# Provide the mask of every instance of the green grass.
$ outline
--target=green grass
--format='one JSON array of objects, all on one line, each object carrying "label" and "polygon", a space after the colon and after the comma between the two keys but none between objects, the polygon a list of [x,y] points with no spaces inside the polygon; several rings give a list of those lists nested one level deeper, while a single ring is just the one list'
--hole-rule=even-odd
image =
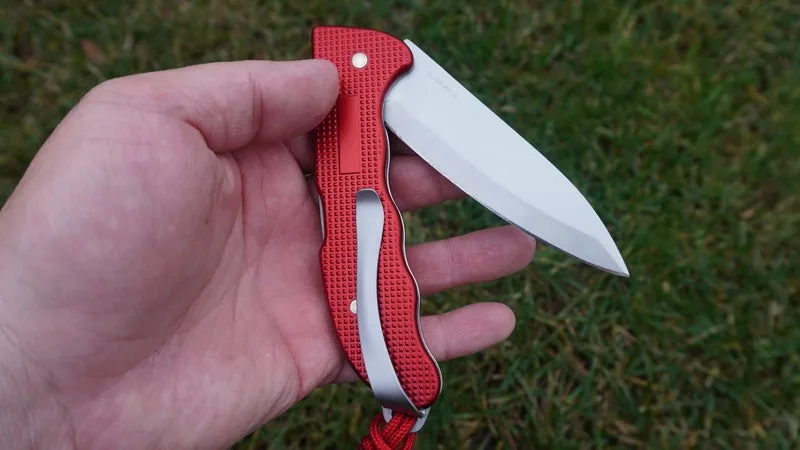
[{"label": "green grass", "polygon": [[[287,59],[310,55],[309,29],[314,24],[342,24],[379,28],[414,40],[529,139],[579,186],[609,225],[633,274],[629,280],[611,277],[542,246],[531,267],[514,277],[473,287],[458,289],[427,299],[427,314],[488,298],[505,300],[518,314],[518,328],[507,342],[478,355],[442,365],[446,389],[418,440],[420,449],[641,448],[799,448],[800,398],[800,256],[797,251],[800,222],[800,5],[789,0],[556,2],[522,0],[369,2],[210,0],[196,2],[30,1],[0,9],[0,186],[0,200],[11,192],[33,154],[65,112],[95,83],[114,76],[209,61],[260,58]],[[353,448],[377,407],[363,385],[322,388],[288,412],[238,444],[239,449]],[[407,228],[414,241],[442,238],[500,223],[489,213],[466,199],[408,216]]]}]

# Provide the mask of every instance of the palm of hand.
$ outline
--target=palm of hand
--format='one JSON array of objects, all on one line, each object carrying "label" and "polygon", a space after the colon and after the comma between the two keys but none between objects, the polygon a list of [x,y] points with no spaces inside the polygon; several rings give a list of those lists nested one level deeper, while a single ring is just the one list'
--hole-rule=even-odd
[{"label": "palm of hand", "polygon": [[[319,215],[304,171],[309,170],[310,148],[306,134],[328,111],[336,92],[330,73],[318,65],[311,79],[287,69],[285,77],[298,84],[294,92],[311,96],[304,110],[275,119],[272,133],[257,130],[259,125],[239,125],[235,111],[224,120],[188,101],[188,117],[129,95],[141,93],[142,85],[130,90],[124,83],[88,99],[55,134],[35,161],[1,216],[0,228],[16,237],[3,256],[20,262],[13,275],[19,296],[35,293],[38,300],[20,308],[20,322],[31,324],[34,331],[14,334],[22,353],[35,352],[43,374],[71,418],[75,441],[104,448],[126,435],[151,436],[150,447],[179,446],[205,435],[202,446],[224,446],[283,411],[320,384],[355,378],[338,346],[328,315],[318,261],[321,238]],[[409,249],[409,260],[424,293],[503,275],[525,265],[532,251],[531,240],[508,228]],[[505,338],[514,319],[502,305],[476,305],[423,322],[424,331],[439,360],[468,353]],[[391,178],[398,204],[405,209],[457,196],[457,190],[439,179],[419,159],[405,155],[393,162]],[[470,333],[472,341],[447,341],[445,328],[450,336]],[[243,91],[253,92],[251,73],[240,82]],[[484,263],[458,264],[480,252]],[[212,106],[225,109],[227,102],[219,99]]]}]

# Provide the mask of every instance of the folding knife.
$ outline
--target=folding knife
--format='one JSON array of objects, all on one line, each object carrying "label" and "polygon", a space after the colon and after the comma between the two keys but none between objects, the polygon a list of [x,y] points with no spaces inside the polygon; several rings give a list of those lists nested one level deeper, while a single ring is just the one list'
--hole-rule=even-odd
[{"label": "folding knife", "polygon": [[312,29],[313,57],[332,61],[338,69],[341,90],[334,108],[315,131],[316,161],[316,185],[324,237],[320,257],[325,290],[337,336],[349,361],[362,380],[370,386],[387,419],[395,412],[419,418],[418,430],[441,391],[441,373],[420,332],[420,293],[406,259],[402,217],[392,198],[388,179],[389,155],[388,128],[437,171],[493,213],[539,239],[591,265],[617,275],[628,276],[627,268],[611,236],[589,203],[570,181],[551,163],[410,40],[401,40],[376,30],[321,25]]}]

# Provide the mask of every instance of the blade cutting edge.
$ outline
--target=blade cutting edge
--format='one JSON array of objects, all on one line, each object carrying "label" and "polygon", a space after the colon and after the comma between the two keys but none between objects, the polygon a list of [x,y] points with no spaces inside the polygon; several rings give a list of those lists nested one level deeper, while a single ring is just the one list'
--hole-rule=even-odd
[{"label": "blade cutting edge", "polygon": [[628,269],[609,232],[589,203],[573,184],[551,163],[530,144],[411,41],[405,40],[414,57],[413,67],[391,87],[384,102],[384,120],[388,128],[435,169],[475,200],[497,215],[537,238],[593,266],[617,275],[628,276]]}]

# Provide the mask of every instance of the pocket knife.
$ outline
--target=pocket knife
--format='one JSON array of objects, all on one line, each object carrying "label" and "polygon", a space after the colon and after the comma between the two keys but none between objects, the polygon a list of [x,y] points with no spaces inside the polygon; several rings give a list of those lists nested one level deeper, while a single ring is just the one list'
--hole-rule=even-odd
[{"label": "pocket knife", "polygon": [[420,331],[420,293],[406,259],[402,217],[392,197],[388,177],[390,156],[387,128],[432,167],[492,213],[554,247],[593,266],[617,275],[628,276],[627,268],[608,230],[584,196],[555,166],[410,40],[402,40],[377,30],[335,26],[317,26],[312,31],[313,57],[332,61],[339,73],[340,89],[335,106],[315,130],[315,182],[323,232],[320,260],[327,301],[338,339],[351,366],[372,391],[387,421],[396,412],[418,418],[414,431],[420,429],[442,388],[441,372]]}]

